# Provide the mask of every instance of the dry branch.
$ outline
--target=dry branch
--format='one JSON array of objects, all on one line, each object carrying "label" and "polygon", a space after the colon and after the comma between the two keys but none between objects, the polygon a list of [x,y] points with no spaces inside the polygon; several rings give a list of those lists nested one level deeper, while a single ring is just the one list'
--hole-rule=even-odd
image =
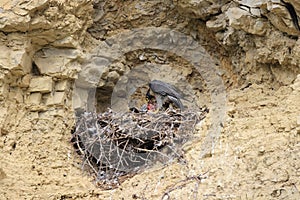
[{"label": "dry branch", "polygon": [[206,116],[207,110],[203,110],[197,113],[189,111],[181,112],[169,108],[167,111],[156,113],[137,113],[133,112],[117,113],[110,110],[100,114],[86,112],[77,117],[76,127],[73,133],[72,141],[78,153],[82,155],[84,161],[83,166],[88,168],[90,172],[94,175],[97,182],[101,185],[110,188],[117,185],[124,176],[131,176],[143,169],[157,162],[166,163],[182,156],[180,148],[182,144],[191,138],[195,125]]}]

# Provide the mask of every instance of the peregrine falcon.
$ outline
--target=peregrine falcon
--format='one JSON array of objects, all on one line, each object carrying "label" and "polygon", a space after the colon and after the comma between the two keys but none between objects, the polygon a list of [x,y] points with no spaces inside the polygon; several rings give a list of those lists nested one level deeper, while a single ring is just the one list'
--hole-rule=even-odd
[{"label": "peregrine falcon", "polygon": [[158,110],[162,108],[164,104],[168,101],[170,101],[175,104],[174,105],[182,110],[185,108],[180,100],[182,97],[179,93],[176,88],[169,84],[158,80],[154,80],[149,83],[149,88],[147,92],[146,97],[150,100],[154,97],[155,97],[157,105],[156,104]]}]

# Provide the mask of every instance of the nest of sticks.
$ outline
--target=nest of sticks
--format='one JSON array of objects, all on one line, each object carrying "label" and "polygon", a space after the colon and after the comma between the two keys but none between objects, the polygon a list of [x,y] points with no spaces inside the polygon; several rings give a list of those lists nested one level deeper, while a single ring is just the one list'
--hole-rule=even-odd
[{"label": "nest of sticks", "polygon": [[190,111],[181,112],[173,109],[169,109],[158,113],[147,113],[135,112],[117,113],[110,110],[103,113],[95,113],[85,112],[78,116],[77,115],[76,126],[72,134],[72,142],[77,152],[82,156],[83,162],[83,168],[88,170],[94,177],[98,185],[107,189],[111,189],[118,185],[129,176],[132,176],[138,172],[158,162],[165,163],[182,158],[182,154],[180,149],[181,145],[190,139],[194,130],[195,125],[205,117],[208,111],[207,109],[203,109],[198,112]]}]

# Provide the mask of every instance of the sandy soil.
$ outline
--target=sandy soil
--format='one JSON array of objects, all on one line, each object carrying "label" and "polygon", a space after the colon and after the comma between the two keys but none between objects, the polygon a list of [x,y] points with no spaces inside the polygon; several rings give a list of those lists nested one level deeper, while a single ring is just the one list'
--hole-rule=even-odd
[{"label": "sandy soil", "polygon": [[[229,8],[236,6],[234,2],[223,5],[221,14],[215,8],[200,10],[204,16],[195,19],[193,6],[185,8],[183,3],[179,9],[173,5],[173,1],[97,1],[63,1],[48,0],[27,2],[7,1],[1,2],[0,15],[6,20],[1,21],[0,46],[2,53],[0,57],[0,199],[150,199],[263,199],[300,199],[300,97],[299,40],[289,28],[287,33],[277,30],[276,20],[285,10],[275,9],[269,12],[268,19],[261,17],[254,18],[242,15],[230,24],[217,21],[223,18]],[[226,116],[221,133],[210,156],[200,157],[201,149],[211,122],[212,116],[208,115],[204,122],[198,125],[195,134],[196,139],[183,146],[186,163],[175,161],[169,164],[156,166],[127,179],[117,189],[105,190],[96,186],[92,177],[82,170],[82,161],[75,152],[71,142],[71,133],[75,123],[72,102],[72,90],[79,71],[90,60],[88,52],[111,36],[121,34],[124,30],[149,26],[170,28],[189,35],[202,44],[211,55],[220,62],[220,74],[226,87]],[[138,59],[136,52],[127,53],[127,57],[133,56],[134,59],[123,57],[106,74],[99,84],[112,88],[120,75]],[[146,55],[149,61],[161,62],[170,67],[184,63],[175,57],[169,60],[163,57],[163,52],[154,51]],[[197,85],[203,77],[194,78],[188,70],[181,73]],[[254,25],[261,24],[267,31],[256,30]],[[207,94],[205,98],[196,100],[200,104],[207,100]],[[42,84],[33,84],[40,77]],[[249,23],[250,30],[243,26]],[[180,13],[180,8],[188,13]],[[202,98],[199,91],[196,96]]]}]

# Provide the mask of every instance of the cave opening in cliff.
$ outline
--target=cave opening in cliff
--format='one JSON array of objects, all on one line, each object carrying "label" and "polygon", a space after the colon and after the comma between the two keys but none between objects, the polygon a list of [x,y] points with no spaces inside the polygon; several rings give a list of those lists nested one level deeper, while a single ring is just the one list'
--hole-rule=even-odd
[{"label": "cave opening in cliff", "polygon": [[[209,110],[210,96],[207,91],[206,84],[202,76],[189,61],[173,53],[155,49],[140,49],[128,52],[113,62],[101,57],[96,57],[86,65],[87,73],[83,72],[84,77],[79,80],[91,80],[93,87],[87,92],[81,92],[89,97],[85,103],[88,111],[78,116],[75,129],[72,134],[74,143],[77,151],[83,153],[83,158],[97,181],[102,183],[107,182],[112,185],[112,181],[118,180],[125,175],[132,175],[156,162],[166,163],[175,159],[181,159],[180,149],[183,144],[192,139],[192,133],[197,123],[204,119]],[[161,111],[154,113],[143,111],[143,107],[149,108],[149,102],[146,98],[149,87],[149,83],[154,80],[160,80],[179,90],[182,97],[182,102],[185,108],[182,112],[172,104],[166,103]],[[106,66],[99,68],[99,63]]]},{"label": "cave opening in cliff", "polygon": [[150,49],[145,49],[143,50],[138,50],[126,53],[124,57],[104,69],[100,80],[98,86],[92,94],[91,98],[95,98],[95,102],[94,102],[97,112],[103,112],[110,108],[116,111],[126,112],[130,108],[135,107],[139,108],[146,103],[146,94],[149,87],[148,85],[151,80],[161,80],[175,86],[182,94],[185,98],[183,100],[186,107],[191,108],[198,109],[203,106],[207,107],[210,101],[210,97],[207,92],[206,84],[200,73],[185,60],[171,53]]}]

